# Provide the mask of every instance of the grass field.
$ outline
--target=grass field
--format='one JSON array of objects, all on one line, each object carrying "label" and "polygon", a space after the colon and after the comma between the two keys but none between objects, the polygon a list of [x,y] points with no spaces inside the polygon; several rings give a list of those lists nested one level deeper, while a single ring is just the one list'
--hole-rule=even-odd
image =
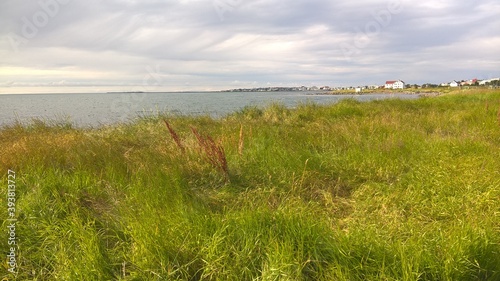
[{"label": "grass field", "polygon": [[221,119],[206,117],[156,116],[110,127],[80,129],[64,123],[35,121],[30,125],[14,125],[0,129],[0,159],[3,235],[0,242],[5,258],[9,251],[7,227],[8,170],[15,172],[16,244],[17,275],[8,272],[9,264],[3,263],[0,279],[11,280],[500,280],[500,90],[460,92],[415,100],[388,100],[363,103],[348,99],[330,107],[304,103],[293,110],[276,103],[264,108],[249,107]]}]

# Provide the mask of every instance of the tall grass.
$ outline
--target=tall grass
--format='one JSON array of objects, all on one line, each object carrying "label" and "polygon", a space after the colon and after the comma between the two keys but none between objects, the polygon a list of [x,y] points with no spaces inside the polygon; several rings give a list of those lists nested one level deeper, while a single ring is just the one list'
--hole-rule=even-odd
[{"label": "tall grass", "polygon": [[[467,91],[459,93],[415,100],[388,100],[363,103],[348,99],[329,107],[306,103],[291,110],[277,103],[265,108],[249,107],[220,119],[205,117],[167,117],[143,118],[131,123],[92,129],[80,129],[67,124],[38,122],[3,127],[0,131],[0,168],[3,186],[7,187],[7,168],[16,171],[18,275],[13,275],[3,268],[0,277],[10,280],[500,280],[500,134],[498,104],[500,100],[499,91]],[[0,244],[5,253],[9,248],[5,234]],[[7,207],[0,209],[0,217],[7,218]],[[0,192],[5,199],[7,188],[2,188]]]}]

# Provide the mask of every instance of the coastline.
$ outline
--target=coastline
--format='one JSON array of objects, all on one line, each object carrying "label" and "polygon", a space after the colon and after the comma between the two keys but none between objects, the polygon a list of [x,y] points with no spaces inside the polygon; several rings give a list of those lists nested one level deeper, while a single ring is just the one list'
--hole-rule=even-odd
[{"label": "coastline", "polygon": [[319,92],[309,95],[396,95],[394,94],[403,95],[418,95],[426,97],[430,97],[437,96],[441,95],[443,93],[436,91],[386,91],[388,90],[382,91],[378,91],[372,90],[374,91],[364,91],[360,92],[350,91],[341,91]]}]

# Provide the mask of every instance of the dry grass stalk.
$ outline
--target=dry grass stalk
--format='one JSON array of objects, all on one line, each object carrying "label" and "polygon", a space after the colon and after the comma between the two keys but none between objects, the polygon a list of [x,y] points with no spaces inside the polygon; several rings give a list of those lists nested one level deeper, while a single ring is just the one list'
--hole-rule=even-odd
[{"label": "dry grass stalk", "polygon": [[197,140],[200,146],[205,153],[210,164],[224,174],[224,175],[228,180],[229,172],[226,157],[224,149],[222,145],[218,144],[209,136],[204,136],[199,133],[194,127],[190,127]]},{"label": "dry grass stalk", "polygon": [[182,152],[186,151],[185,150],[185,149],[180,138],[173,128],[170,125],[166,120],[163,121],[165,122],[167,129],[168,129],[170,134],[174,141]]},{"label": "dry grass stalk", "polygon": [[500,125],[500,107],[499,110],[497,114],[497,117],[499,125]]},{"label": "dry grass stalk", "polygon": [[125,260],[122,264],[122,272],[123,278],[126,278],[127,277],[126,272],[126,264]]},{"label": "dry grass stalk", "polygon": [[244,138],[243,129],[243,125],[240,125],[239,141],[238,150],[239,155],[242,156],[243,152],[244,144]]}]

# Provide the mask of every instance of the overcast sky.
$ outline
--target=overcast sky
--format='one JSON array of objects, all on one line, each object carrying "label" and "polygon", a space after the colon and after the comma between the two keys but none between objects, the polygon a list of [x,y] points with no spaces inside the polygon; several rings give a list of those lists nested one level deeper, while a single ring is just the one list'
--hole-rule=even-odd
[{"label": "overcast sky", "polygon": [[487,79],[500,76],[500,0],[395,0],[368,0],[346,1],[317,0],[55,0],[0,0],[0,93],[29,92],[56,92],[65,91],[88,92],[100,91],[215,90],[244,87],[277,86],[337,86],[382,84],[387,80],[401,79],[408,83],[438,83],[471,78]]}]

